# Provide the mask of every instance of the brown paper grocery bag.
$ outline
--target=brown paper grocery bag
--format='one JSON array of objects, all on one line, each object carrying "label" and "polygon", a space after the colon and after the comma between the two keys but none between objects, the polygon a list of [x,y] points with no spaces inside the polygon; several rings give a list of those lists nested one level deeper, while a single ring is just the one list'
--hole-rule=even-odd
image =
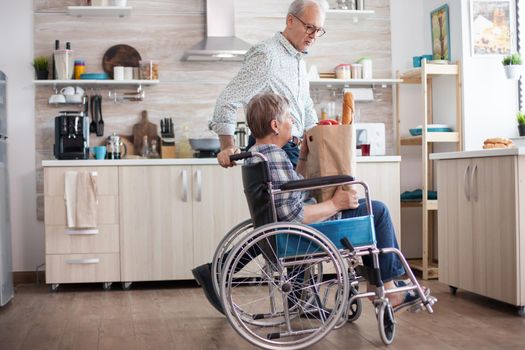
[{"label": "brown paper grocery bag", "polygon": [[[356,136],[354,123],[347,125],[318,125],[307,131],[306,135],[309,149],[306,164],[305,177],[308,178],[337,175],[347,175],[356,176]],[[315,191],[314,195],[319,203],[332,197],[337,187],[331,187]]]}]

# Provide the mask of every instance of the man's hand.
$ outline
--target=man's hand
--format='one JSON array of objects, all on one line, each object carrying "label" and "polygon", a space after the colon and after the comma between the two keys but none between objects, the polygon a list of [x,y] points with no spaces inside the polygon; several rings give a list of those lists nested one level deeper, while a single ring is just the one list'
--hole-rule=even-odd
[{"label": "man's hand", "polygon": [[234,154],[239,153],[239,149],[234,147],[228,147],[218,153],[217,158],[220,165],[225,168],[232,167],[236,165],[236,163],[235,162],[231,162],[229,157]]},{"label": "man's hand", "polygon": [[338,211],[349,209],[356,209],[359,205],[357,192],[353,189],[348,190],[344,190],[340,187],[338,187],[331,200]]}]

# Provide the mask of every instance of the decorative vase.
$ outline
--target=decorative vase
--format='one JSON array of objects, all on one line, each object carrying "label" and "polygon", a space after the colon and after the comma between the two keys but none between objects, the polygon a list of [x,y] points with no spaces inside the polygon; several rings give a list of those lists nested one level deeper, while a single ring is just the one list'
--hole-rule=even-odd
[{"label": "decorative vase", "polygon": [[525,124],[518,124],[519,136],[522,137],[520,136],[525,136]]},{"label": "decorative vase", "polygon": [[505,67],[504,65],[505,72],[507,79],[519,79],[522,73],[522,65],[506,65]]},{"label": "decorative vase", "polygon": [[49,73],[48,70],[36,70],[36,74],[37,80],[47,80],[48,78]]}]

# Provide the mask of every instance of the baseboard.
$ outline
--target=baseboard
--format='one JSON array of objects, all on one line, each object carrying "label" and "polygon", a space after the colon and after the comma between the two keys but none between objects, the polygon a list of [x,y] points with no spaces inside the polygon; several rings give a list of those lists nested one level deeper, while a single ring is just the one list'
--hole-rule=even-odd
[{"label": "baseboard", "polygon": [[[45,283],[45,271],[37,271],[39,272],[31,271],[16,271],[18,272],[13,272],[13,282],[15,286],[21,284],[34,284],[38,282],[39,283]],[[37,278],[37,273],[38,275],[38,281]]]}]

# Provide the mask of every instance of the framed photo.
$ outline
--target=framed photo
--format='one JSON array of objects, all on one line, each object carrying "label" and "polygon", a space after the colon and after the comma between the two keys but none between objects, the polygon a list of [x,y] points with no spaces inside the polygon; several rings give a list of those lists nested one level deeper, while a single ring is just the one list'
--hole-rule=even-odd
[{"label": "framed photo", "polygon": [[471,43],[472,55],[510,55],[512,46],[510,7],[510,0],[471,0],[471,6],[470,10],[471,16]]},{"label": "framed photo", "polygon": [[430,16],[431,18],[432,51],[434,60],[445,60],[449,61],[451,59],[450,50],[450,29],[449,12],[449,8],[447,3],[431,12]]}]

